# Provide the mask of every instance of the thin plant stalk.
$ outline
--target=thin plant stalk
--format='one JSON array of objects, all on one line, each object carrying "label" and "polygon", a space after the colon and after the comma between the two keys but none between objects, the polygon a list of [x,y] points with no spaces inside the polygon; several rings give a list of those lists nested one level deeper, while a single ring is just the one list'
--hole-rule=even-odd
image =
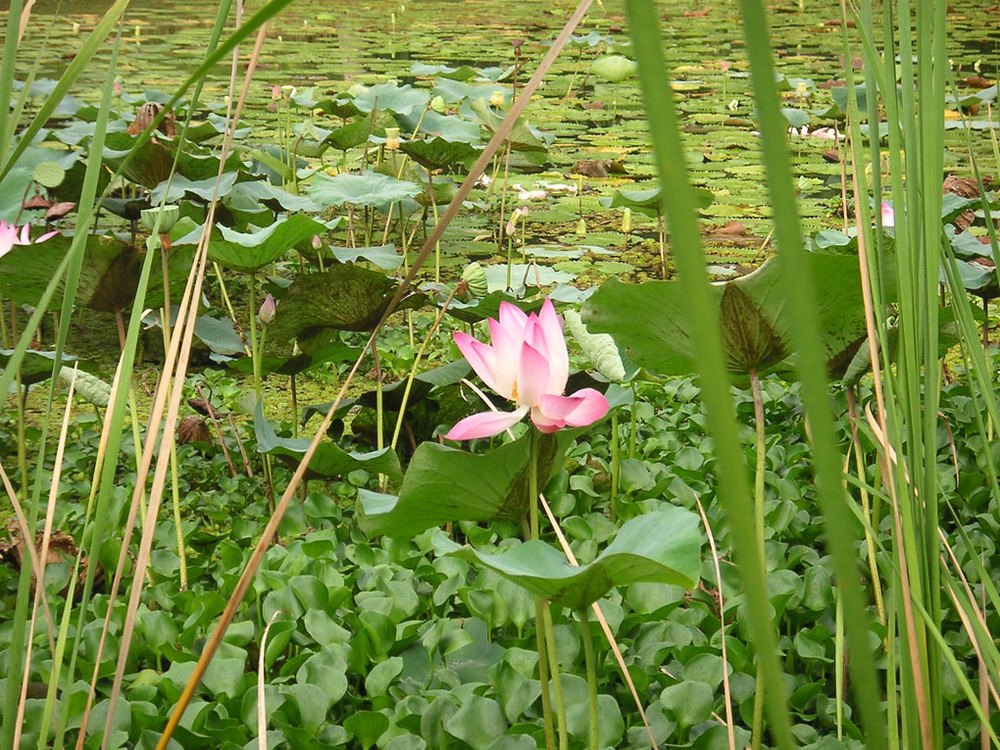
[{"label": "thin plant stalk", "polygon": [[[765,529],[765,478],[766,456],[765,427],[763,408],[763,400],[759,376],[756,371],[750,371],[750,378],[753,402],[756,444],[756,453],[754,491],[754,530],[759,558],[758,563],[761,569],[766,571]],[[755,682],[755,689],[752,722],[752,750],[760,750],[762,741],[763,716],[765,693],[765,684],[763,668],[763,660],[758,660]]]},{"label": "thin plant stalk", "polygon": [[583,639],[588,687],[589,709],[589,750],[599,750],[599,728],[598,693],[595,650],[589,620],[587,607],[578,611]]}]

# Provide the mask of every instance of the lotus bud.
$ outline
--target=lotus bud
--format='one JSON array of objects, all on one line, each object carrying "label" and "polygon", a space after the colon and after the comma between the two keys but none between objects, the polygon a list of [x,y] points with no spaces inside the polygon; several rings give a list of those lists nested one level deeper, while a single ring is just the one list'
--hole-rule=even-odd
[{"label": "lotus bud", "polygon": [[73,36],[74,35],[78,35],[80,31],[80,24],[77,22],[73,22],[71,27]]},{"label": "lotus bud", "polygon": [[626,234],[630,233],[631,229],[631,210],[628,206],[623,209],[622,226],[622,232]]},{"label": "lotus bud", "polygon": [[488,292],[488,281],[484,268],[477,262],[471,262],[464,270],[462,274],[462,279],[466,284],[469,291],[474,297],[479,298],[485,297]]},{"label": "lotus bud", "polygon": [[266,326],[273,322],[276,312],[276,303],[272,295],[269,293],[259,308],[259,318],[262,324]]},{"label": "lotus bud", "polygon": [[137,38],[141,36],[141,27],[137,24],[134,28],[134,36]]},{"label": "lotus bud", "polygon": [[314,235],[311,242],[311,246],[315,251],[319,251],[323,246],[322,240],[318,235]]},{"label": "lotus bud", "polygon": [[119,97],[123,94],[123,87],[120,81],[116,79],[113,84],[113,92],[114,96]]},{"label": "lotus bud", "polygon": [[437,95],[432,98],[429,104],[429,108],[442,115],[446,110],[446,105],[443,99],[440,95]]},{"label": "lotus bud", "polygon": [[282,100],[282,94],[281,87],[276,84],[272,86],[271,95],[271,99],[276,102]]},{"label": "lotus bud", "polygon": [[510,236],[514,234],[517,222],[526,211],[522,208],[518,208],[513,211],[507,224],[505,230],[506,235]]},{"label": "lotus bud", "polygon": [[727,60],[722,60],[720,63],[720,67],[723,73],[729,72],[728,71],[730,67],[730,62]]},{"label": "lotus bud", "polygon": [[580,218],[576,226],[575,233],[578,235],[584,235],[587,233],[586,224],[585,220],[582,218]]},{"label": "lotus bud", "polygon": [[395,151],[399,149],[401,141],[399,135],[400,133],[399,128],[391,127],[385,128],[385,148],[391,151]]},{"label": "lotus bud", "polygon": [[501,107],[505,102],[505,96],[503,91],[497,90],[492,92],[489,99],[489,104],[494,107]]}]

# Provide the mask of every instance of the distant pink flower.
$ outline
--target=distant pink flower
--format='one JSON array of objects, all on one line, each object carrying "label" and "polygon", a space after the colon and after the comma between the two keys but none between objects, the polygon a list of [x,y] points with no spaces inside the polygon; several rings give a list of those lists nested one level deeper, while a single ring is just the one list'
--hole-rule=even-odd
[{"label": "distant pink flower", "polygon": [[121,96],[123,93],[123,86],[120,81],[116,80],[113,83],[113,92],[115,96]]},{"label": "distant pink flower", "polygon": [[484,383],[501,395],[515,402],[519,408],[512,412],[483,412],[469,416],[457,423],[447,434],[447,439],[462,440],[497,435],[516,423],[529,413],[534,424],[541,432],[550,433],[567,426],[586,426],[601,418],[608,411],[609,405],[602,393],[590,388],[582,389],[569,396],[563,395],[568,379],[568,355],[561,321],[551,302],[547,298],[539,314],[527,315],[514,305],[505,302],[500,305],[499,320],[488,319],[492,345],[485,344],[464,333],[458,332],[453,335],[457,346]]},{"label": "distant pink flower", "polygon": [[[33,244],[29,237],[29,225],[26,224],[19,229],[15,224],[0,220],[0,257],[6,254],[16,245],[26,245]],[[45,234],[35,240],[34,244],[43,242],[59,232],[53,231]]]},{"label": "distant pink flower", "polygon": [[723,73],[725,73],[729,70],[730,66],[730,62],[727,60],[721,60],[720,65],[720,67]]},{"label": "distant pink flower", "polygon": [[282,88],[276,84],[272,86],[271,97],[273,101],[279,101],[283,98],[282,93]]},{"label": "distant pink flower", "polygon": [[881,221],[883,227],[894,227],[894,211],[892,205],[885,201],[881,202]]}]

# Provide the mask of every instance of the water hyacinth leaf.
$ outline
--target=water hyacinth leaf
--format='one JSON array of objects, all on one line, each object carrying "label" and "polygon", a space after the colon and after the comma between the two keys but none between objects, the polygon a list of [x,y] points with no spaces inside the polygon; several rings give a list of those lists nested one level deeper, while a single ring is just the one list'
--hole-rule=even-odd
[{"label": "water hyacinth leaf", "polygon": [[[309,465],[309,471],[315,475],[330,478],[338,477],[355,470],[362,469],[374,474],[384,474],[394,480],[401,478],[402,474],[398,458],[394,452],[387,448],[369,453],[346,452],[332,442],[321,442]],[[260,402],[255,407],[254,422],[255,432],[258,442],[258,452],[265,454],[272,454],[286,459],[293,466],[298,464],[308,449],[311,442],[309,438],[283,438],[278,436],[270,422],[264,418]]]},{"label": "water hyacinth leaf", "polygon": [[358,248],[336,247],[329,247],[332,254],[340,263],[351,263],[363,260],[370,262],[382,269],[393,270],[399,267],[402,263],[403,257],[397,253],[394,245],[388,244],[379,246]]},{"label": "water hyacinth leaf", "polygon": [[370,113],[376,106],[379,110],[391,112],[398,115],[407,115],[425,108],[430,100],[430,93],[423,89],[415,89],[409,85],[398,86],[392,83],[386,83],[376,85],[368,88],[354,97],[354,104],[361,112]]},{"label": "water hyacinth leaf", "polygon": [[374,711],[356,711],[344,720],[343,725],[346,730],[351,733],[365,750],[373,746],[389,727],[390,721],[388,717],[381,713]]},{"label": "water hyacinth leaf", "polygon": [[442,535],[435,536],[435,545],[439,552],[475,562],[522,586],[532,593],[560,605],[579,611],[598,600],[614,587],[643,582],[671,584],[693,589],[700,578],[701,554],[700,522],[697,515],[681,507],[667,506],[659,510],[634,518],[625,523],[611,544],[591,563],[577,567],[571,566],[563,553],[545,542],[532,540],[498,553],[483,553],[467,545],[461,546]]},{"label": "water hyacinth leaf", "polygon": [[[209,258],[227,268],[248,273],[253,273],[279,258],[296,245],[325,230],[324,225],[303,214],[293,214],[259,230],[243,233],[220,225],[213,229],[209,247]],[[175,246],[197,244],[203,230],[200,226],[176,242]]]},{"label": "water hyacinth leaf", "polygon": [[[316,351],[324,333],[334,330],[370,331],[378,324],[398,286],[398,282],[379,273],[353,265],[341,264],[320,273],[299,275],[288,288],[279,306],[269,334],[277,341],[299,340],[300,346],[306,352]],[[425,304],[426,296],[421,293],[410,293],[401,300],[395,310],[416,309]]]},{"label": "water hyacinth leaf", "polygon": [[[665,374],[686,374],[694,371],[693,350],[678,281],[651,282],[631,287],[611,278],[585,304],[583,317],[591,331],[610,333],[633,361],[643,367]],[[780,259],[771,258],[755,271],[742,277],[712,284],[712,295],[719,307],[727,366],[732,375],[763,374],[789,368],[789,322],[780,288]],[[817,301],[828,362],[832,366],[846,349],[865,339],[865,328],[857,259],[852,256],[811,253],[807,257],[815,278],[824,280],[825,294]]]},{"label": "water hyacinth leaf", "polygon": [[[476,454],[431,442],[422,442],[414,453],[397,496],[361,490],[357,506],[360,527],[370,536],[410,536],[445,523],[464,520],[485,522],[495,519],[518,519],[528,511],[528,479],[529,437],[525,436],[483,454]],[[543,486],[554,466],[559,465],[567,447],[578,431],[562,430],[540,438],[539,484]],[[469,477],[476,477],[476,482],[470,482]]]},{"label": "water hyacinth leaf", "polygon": [[343,173],[333,177],[323,174],[316,175],[310,187],[309,196],[316,204],[325,208],[343,205],[347,203],[360,206],[371,206],[385,211],[390,205],[408,198],[414,198],[423,190],[420,186],[411,182],[397,179],[371,171],[360,174]]}]

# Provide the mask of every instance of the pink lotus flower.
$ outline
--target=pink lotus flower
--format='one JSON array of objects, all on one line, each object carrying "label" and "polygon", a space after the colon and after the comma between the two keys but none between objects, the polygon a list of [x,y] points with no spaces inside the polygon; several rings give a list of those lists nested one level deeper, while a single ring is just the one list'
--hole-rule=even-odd
[{"label": "pink lotus flower", "polygon": [[492,345],[485,344],[464,333],[456,332],[453,339],[474,370],[487,385],[501,395],[515,402],[519,408],[512,412],[485,412],[472,415],[458,422],[446,435],[447,439],[462,440],[497,435],[516,423],[529,413],[534,424],[541,432],[550,433],[567,426],[586,426],[601,418],[608,411],[609,405],[602,393],[590,388],[582,389],[569,396],[562,395],[568,379],[568,354],[561,322],[551,301],[546,299],[540,313],[527,315],[514,305],[505,302],[500,305],[499,320],[488,319]]},{"label": "pink lotus flower", "polygon": [[[0,257],[9,252],[14,246],[33,244],[29,237],[29,225],[25,224],[20,229],[14,224],[0,220]],[[59,232],[53,231],[45,234],[35,240],[34,244],[43,242]]]},{"label": "pink lotus flower", "polygon": [[884,201],[881,204],[881,222],[883,227],[894,227],[894,211],[892,206],[888,202]]}]

